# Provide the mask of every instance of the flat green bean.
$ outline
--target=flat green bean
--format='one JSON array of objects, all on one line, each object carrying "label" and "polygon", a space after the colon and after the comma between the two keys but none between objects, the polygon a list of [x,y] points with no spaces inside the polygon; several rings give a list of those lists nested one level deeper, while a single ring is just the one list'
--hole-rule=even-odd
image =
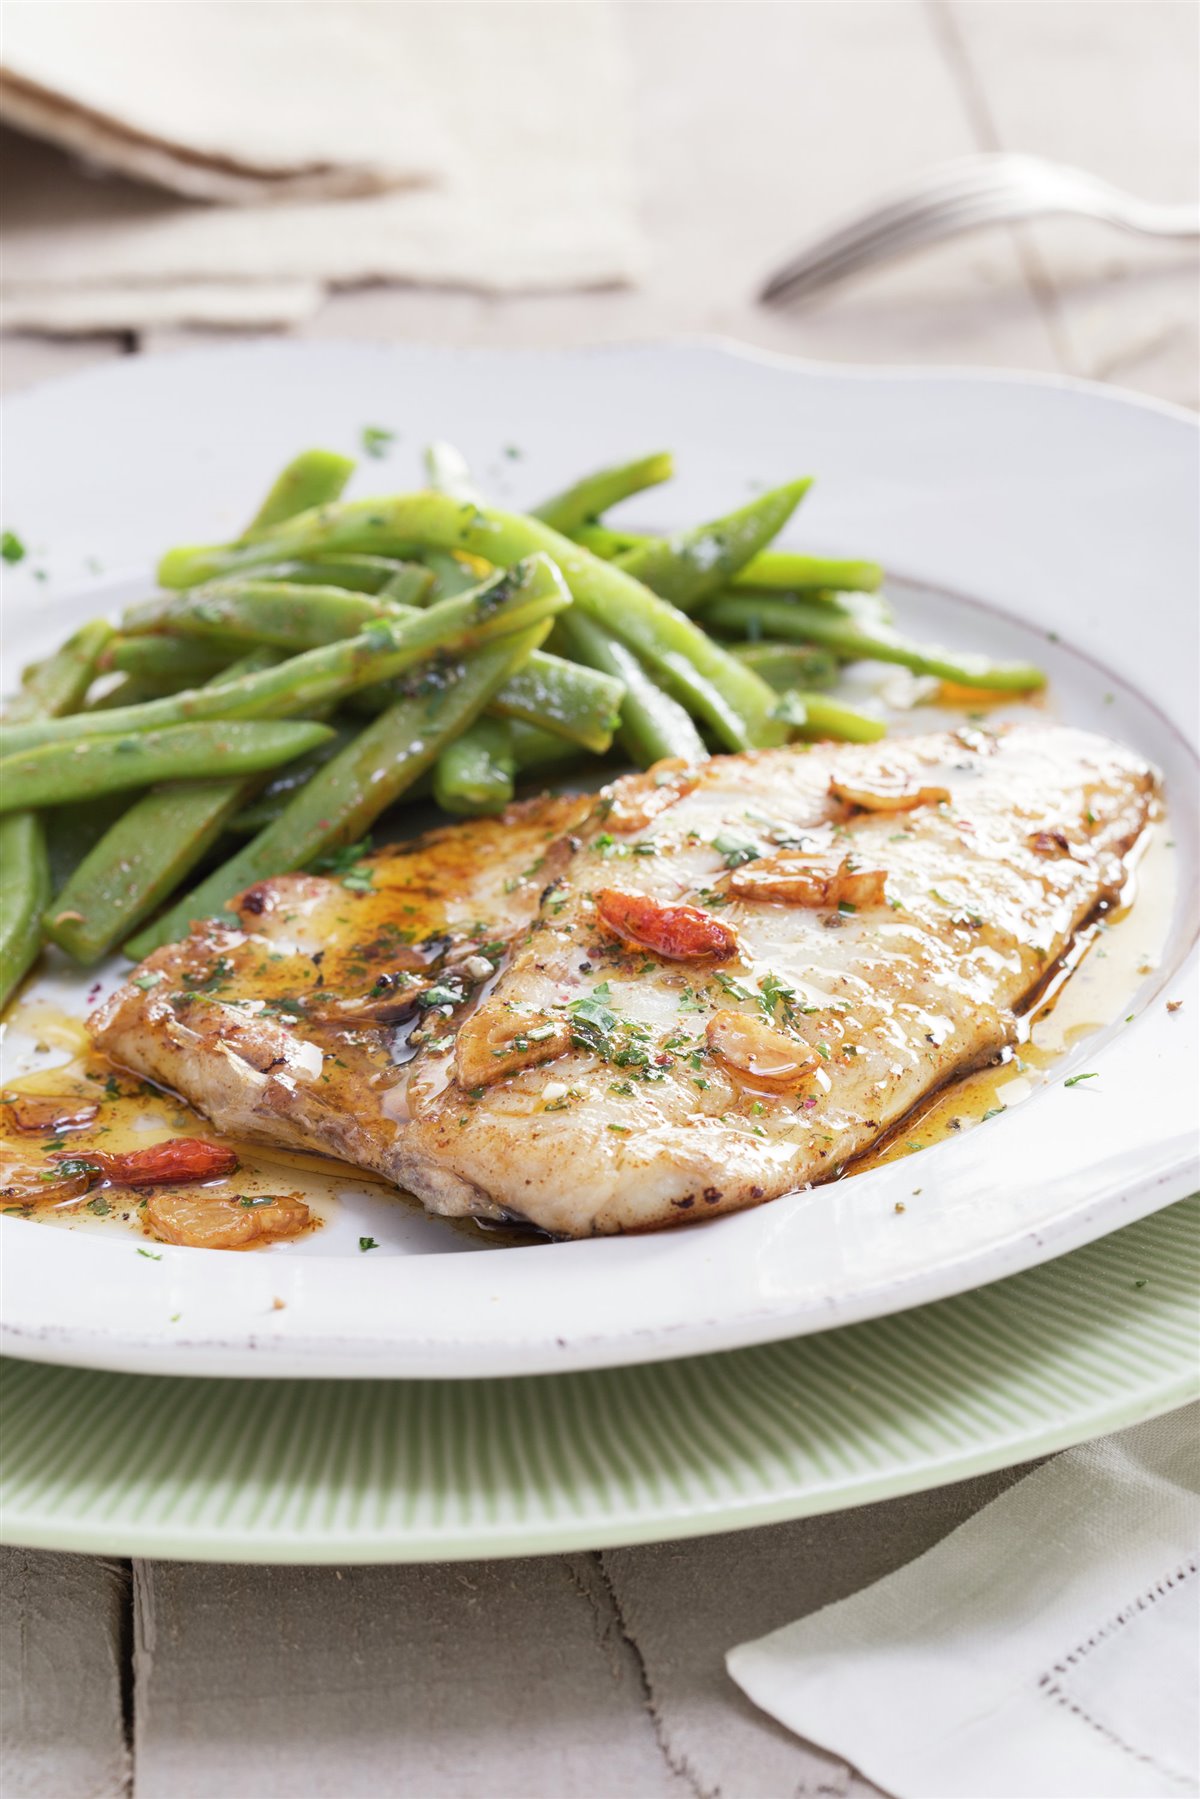
[{"label": "flat green bean", "polygon": [[160,730],[89,738],[68,746],[52,742],[0,760],[0,810],[5,813],[78,800],[130,788],[143,788],[164,780],[207,779],[267,769],[305,753],[328,737],[328,727],[300,721],[240,722],[217,721],[172,726]]},{"label": "flat green bean", "polygon": [[512,721],[509,726],[513,751],[518,774],[533,773],[551,769],[560,770],[589,759],[579,748],[558,735],[519,721]]},{"label": "flat green bean", "polygon": [[779,533],[813,483],[803,478],[771,491],[726,516],[664,538],[650,539],[615,558],[620,567],[686,613],[723,587]]},{"label": "flat green bean", "polygon": [[705,609],[705,621],[723,631],[747,636],[754,630],[767,637],[819,644],[845,659],[872,659],[897,664],[957,685],[991,691],[1024,692],[1035,690],[1045,685],[1045,673],[1029,664],[994,661],[984,656],[913,644],[885,625],[863,626],[829,612],[826,607],[796,599],[763,600],[724,596]]},{"label": "flat green bean", "polygon": [[213,637],[222,642],[267,643],[292,651],[306,650],[358,635],[376,622],[397,616],[390,600],[333,586],[245,579],[220,582],[155,599],[130,608],[122,618],[122,630],[134,633],[172,632],[201,639]]},{"label": "flat green bean", "polygon": [[222,913],[235,896],[256,881],[303,866],[335,847],[358,841],[387,807],[414,785],[436,760],[441,751],[476,719],[496,690],[545,636],[549,621],[464,654],[455,664],[414,674],[413,690],[373,722],[293,797],[280,816],[212,875],[127,946],[126,953],[137,959],[186,930],[190,919]]},{"label": "flat green bean", "polygon": [[152,789],[119,817],[75,869],[63,889],[47,907],[44,917],[44,934],[81,964],[91,964],[107,953],[165,900],[202,858],[243,803],[248,783],[238,778],[172,782]]},{"label": "flat green bean", "polygon": [[734,578],[733,586],[804,592],[815,589],[830,592],[876,592],[882,585],[884,570],[874,561],[815,557],[789,551],[765,550],[749,562]]},{"label": "flat green bean", "polygon": [[97,671],[103,651],[113,635],[113,627],[104,620],[94,620],[79,628],[59,650],[42,662],[32,665],[24,671],[21,690],[4,704],[4,723],[14,725],[45,718],[54,718],[74,712],[82,702]]},{"label": "flat green bean", "polygon": [[791,727],[794,736],[807,740],[837,740],[864,743],[876,742],[887,735],[887,724],[878,718],[830,699],[827,695],[791,689],[782,696],[779,711]]},{"label": "flat green bean", "polygon": [[[43,920],[44,934],[79,962],[90,965],[120,942],[179,885],[262,784],[259,775],[206,780],[171,782],[153,788],[129,805],[125,794],[49,809],[47,832],[53,870],[62,819],[74,841],[71,866]],[[264,649],[253,653],[236,666],[238,674],[274,664],[279,654]],[[333,732],[325,750],[338,742]]]},{"label": "flat green bean", "polygon": [[[32,811],[11,810],[0,821],[0,1008],[6,1005],[36,960],[41,948],[40,919],[51,893],[51,874],[44,822]],[[8,706],[8,718],[30,719],[67,713],[82,703],[113,629],[104,621],[94,621],[78,630],[57,653],[24,674],[22,691]]]},{"label": "flat green bean", "polygon": [[752,668],[778,692],[799,688],[816,689],[832,686],[837,678],[839,667],[838,659],[832,652],[814,646],[760,641],[731,645],[734,654]]},{"label": "flat green bean", "polygon": [[505,719],[519,720],[552,732],[595,753],[604,753],[611,745],[618,723],[624,692],[622,683],[611,675],[544,652],[537,652],[496,692],[490,710]]},{"label": "flat green bean", "polygon": [[433,770],[433,796],[442,809],[454,815],[473,816],[500,812],[513,799],[516,759],[510,727],[502,720],[481,718],[441,751]]},{"label": "flat green bean", "polygon": [[622,681],[625,691],[620,710],[619,738],[628,755],[644,767],[665,757],[696,761],[706,760],[708,751],[687,710],[655,683],[635,654],[595,620],[573,611],[559,620],[559,631],[575,659]]},{"label": "flat green bean", "polygon": [[242,652],[244,646],[233,638],[202,642],[192,637],[170,635],[155,632],[142,635],[116,637],[105,652],[104,660],[107,668],[156,681],[180,681],[181,685],[207,681],[227,668]]},{"label": "flat green bean", "polygon": [[[359,633],[374,621],[421,615],[382,596],[372,597],[332,588],[304,587],[246,579],[191,589],[135,609],[124,621],[129,626],[219,632],[225,639],[238,632],[247,639],[295,648],[314,647]],[[492,706],[499,714],[544,726],[600,753],[610,747],[621,697],[621,687],[609,678],[561,659],[538,653],[498,693]],[[391,702],[390,682],[362,691],[357,709],[374,716]],[[133,638],[132,643],[162,641],[151,638]]]},{"label": "flat green bean", "polygon": [[424,552],[422,559],[435,577],[437,597],[444,598],[466,591],[477,584],[482,577],[481,573],[451,553],[432,549]]},{"label": "flat green bean", "polygon": [[563,610],[571,600],[552,561],[536,554],[469,593],[395,619],[377,620],[361,635],[303,653],[261,673],[226,680],[147,704],[101,713],[37,722],[6,730],[0,739],[3,755],[25,751],[43,743],[105,733],[132,732],[215,718],[274,718],[308,714],[361,688],[387,679],[437,654],[452,654],[526,628]]},{"label": "flat green bean", "polygon": [[316,772],[346,748],[358,735],[361,725],[356,722],[353,726],[334,724],[330,740],[272,774],[249,801],[238,809],[225,821],[227,830],[243,836],[254,836],[277,818],[296,792],[307,784]]},{"label": "flat green bean", "polygon": [[611,507],[634,494],[670,479],[674,472],[673,456],[668,452],[659,452],[634,461],[595,471],[532,509],[532,515],[567,536],[574,536],[581,526],[597,519]]},{"label": "flat green bean", "polygon": [[89,800],[58,805],[47,808],[42,817],[50,863],[51,891],[56,894],[65,887],[79,864],[135,800],[128,790]]},{"label": "flat green bean", "polygon": [[396,574],[414,565],[399,559],[369,554],[346,553],[342,555],[318,557],[310,561],[294,559],[257,569],[255,573],[258,580],[277,580],[300,585],[334,586],[355,592],[380,594]]},{"label": "flat green bean", "polygon": [[275,481],[247,529],[247,533],[267,529],[299,513],[334,502],[339,499],[356,466],[352,460],[328,451],[316,449],[303,452],[287,464]]},{"label": "flat green bean", "polygon": [[458,501],[437,492],[341,504],[288,521],[268,540],[211,548],[181,548],[166,553],[158,575],[165,587],[182,587],[289,555],[401,545],[468,551],[501,566],[540,551],[557,563],[578,606],[635,650],[691,712],[704,721],[727,748],[738,750],[780,742],[778,722],[772,717],[775,695],[765,682],[678,611],[620,568],[604,562],[538,520]]},{"label": "flat green bean", "polygon": [[0,1008],[5,1007],[38,956],[41,943],[40,917],[50,897],[50,871],[44,835],[39,818],[32,812],[13,812],[0,819]]},{"label": "flat green bean", "polygon": [[[411,562],[397,563],[394,573],[380,592],[380,597],[397,604],[418,607],[424,606],[435,597],[437,586],[436,578],[432,570]],[[459,591],[467,591],[470,587],[465,587]]]},{"label": "flat green bean", "polygon": [[[793,552],[763,549],[734,576],[733,586],[793,591],[821,590],[820,597],[827,598],[837,592],[876,592],[883,582],[883,569],[874,561],[812,557]],[[569,534],[604,560],[613,560],[663,540],[641,534],[614,530],[602,524],[585,524]]]}]

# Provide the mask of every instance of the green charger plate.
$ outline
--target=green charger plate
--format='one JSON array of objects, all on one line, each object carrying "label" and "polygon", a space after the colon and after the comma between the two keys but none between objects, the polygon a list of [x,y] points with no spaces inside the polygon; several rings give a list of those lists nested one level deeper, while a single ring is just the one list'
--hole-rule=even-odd
[{"label": "green charger plate", "polygon": [[4,1425],[0,1520],[5,1541],[50,1549],[201,1560],[307,1563],[397,1562],[516,1555],[704,1534],[799,1517],[920,1490],[1043,1454],[1177,1407],[1200,1394],[1200,1195],[1046,1265],[951,1300],[816,1336],[695,1359],[605,1371],[484,1381],[262,1381],[134,1376],[10,1361],[0,1367]]}]

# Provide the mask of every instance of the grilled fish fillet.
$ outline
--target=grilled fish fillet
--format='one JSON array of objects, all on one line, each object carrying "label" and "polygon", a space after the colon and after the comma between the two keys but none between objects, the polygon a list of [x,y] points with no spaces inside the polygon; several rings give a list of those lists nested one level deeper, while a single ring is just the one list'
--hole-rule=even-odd
[{"label": "grilled fish fillet", "polygon": [[232,1136],[329,1154],[391,1178],[398,1121],[404,1114],[405,1058],[416,1054],[419,1041],[436,1041],[454,1007],[489,981],[511,942],[535,917],[545,883],[571,856],[566,833],[592,809],[590,797],[542,800],[511,807],[505,817],[449,827],[349,863],[338,875],[292,874],[260,882],[233,900],[241,928],[198,920],[188,938],[155,951],[88,1021],[93,1039],[109,1058],[183,1095]]},{"label": "grilled fish fillet", "polygon": [[[1147,823],[1155,777],[1138,757],[1099,737],[1055,726],[991,733],[959,731],[868,746],[829,745],[716,758],[699,768],[668,765],[615,782],[596,802],[550,801],[368,859],[369,891],[358,895],[308,875],[263,882],[240,899],[241,932],[201,927],[183,944],[159,951],[92,1021],[97,1042],[115,1059],[181,1091],[229,1131],[321,1149],[381,1172],[441,1213],[520,1217],[565,1237],[641,1229],[750,1206],[833,1174],[948,1078],[991,1060],[1015,1035],[1015,1017],[1066,948],[1078,923],[1124,883],[1123,857]],[[397,959],[382,930],[406,891],[420,893],[418,935]],[[380,975],[403,975],[390,1017],[368,1017]],[[401,1017],[406,989],[421,1026],[416,1054]]]}]

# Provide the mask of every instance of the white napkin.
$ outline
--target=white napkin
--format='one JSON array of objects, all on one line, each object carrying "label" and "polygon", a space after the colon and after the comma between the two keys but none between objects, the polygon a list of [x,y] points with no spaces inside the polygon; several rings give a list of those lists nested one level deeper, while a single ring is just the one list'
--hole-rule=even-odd
[{"label": "white napkin", "polygon": [[289,0],[287,9],[237,0],[206,0],[199,5],[153,0],[5,0],[0,46],[0,118],[82,154],[98,164],[203,200],[242,201],[286,195],[359,193],[439,177],[449,155],[441,130],[414,79],[399,34],[387,29],[388,8]]},{"label": "white napkin", "polygon": [[[219,81],[195,80],[177,117],[144,96],[155,70],[138,57],[119,81],[109,58],[104,83],[75,50],[63,60],[57,94],[35,122],[28,95],[48,92],[55,54],[44,30],[5,32],[8,82],[0,87],[0,112],[141,178],[98,180],[35,139],[7,134],[0,295],[7,327],[75,331],[172,323],[289,323],[313,310],[330,287],[387,279],[463,285],[494,291],[597,285],[629,279],[639,264],[624,41],[613,8],[605,4],[545,5],[523,0],[456,0],[449,4],[272,4],[270,0],[240,0],[236,6],[179,6],[160,0],[154,67],[187,70],[189,35],[171,36],[175,15],[201,16],[214,36],[202,60],[264,71],[260,118],[249,128],[249,105],[225,106]],[[269,52],[273,33],[285,68],[307,61],[310,95],[314,46],[337,45],[322,68],[320,124],[279,93]],[[91,0],[82,10],[127,46],[140,7],[121,0]],[[179,197],[187,189],[242,204],[202,204]],[[36,14],[74,13],[62,0],[40,0]],[[402,124],[384,130],[388,89]],[[307,23],[294,44],[288,36],[297,9]],[[71,136],[81,118],[94,136]],[[104,39],[90,23],[88,43]]]},{"label": "white napkin", "polygon": [[1155,1799],[1200,1793],[1200,1585],[1196,1555],[1200,1526],[1200,1405],[1064,1453],[1020,1481],[924,1556],[864,1591],[729,1653],[728,1670],[753,1701],[801,1736],[839,1756],[898,1799]]}]

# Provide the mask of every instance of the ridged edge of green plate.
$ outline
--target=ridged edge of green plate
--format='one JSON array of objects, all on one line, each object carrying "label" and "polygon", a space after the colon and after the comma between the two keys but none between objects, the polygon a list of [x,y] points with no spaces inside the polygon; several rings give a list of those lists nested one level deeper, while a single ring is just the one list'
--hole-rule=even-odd
[{"label": "ridged edge of green plate", "polygon": [[306,1563],[394,1562],[507,1556],[698,1535],[788,1519],[912,1492],[1025,1460],[1177,1407],[1200,1394],[1200,1195],[1053,1262],[958,1298],[814,1337],[653,1366],[481,1382],[397,1382],[205,1380],[103,1373],[14,1361],[0,1365],[4,1468],[0,1484],[0,1533],[7,1542],[49,1549],[204,1560]]}]

